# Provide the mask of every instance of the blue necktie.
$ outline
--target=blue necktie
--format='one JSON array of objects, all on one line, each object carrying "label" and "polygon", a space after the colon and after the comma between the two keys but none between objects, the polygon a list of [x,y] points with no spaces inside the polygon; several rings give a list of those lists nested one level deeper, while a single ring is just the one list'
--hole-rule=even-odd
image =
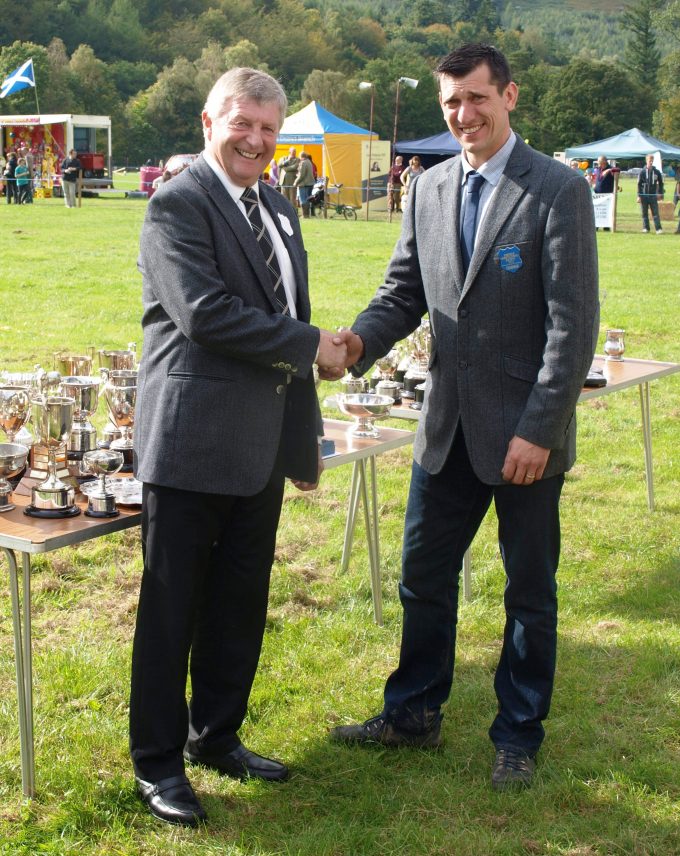
[{"label": "blue necktie", "polygon": [[470,171],[467,176],[465,205],[463,211],[463,219],[461,231],[461,250],[464,272],[467,273],[474,248],[476,228],[479,206],[480,194],[485,178],[475,171]]}]

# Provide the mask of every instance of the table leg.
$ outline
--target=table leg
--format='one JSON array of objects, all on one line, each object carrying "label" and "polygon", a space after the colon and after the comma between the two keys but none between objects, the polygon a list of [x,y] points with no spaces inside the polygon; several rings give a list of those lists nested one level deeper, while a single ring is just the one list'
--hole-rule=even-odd
[{"label": "table leg", "polygon": [[[30,618],[30,604],[24,603],[26,622],[26,634],[22,633],[18,578],[16,558],[13,551],[7,548],[2,548],[8,560],[14,636],[15,664],[18,702],[22,784],[23,794],[28,797],[35,796],[34,754],[33,749],[32,680],[31,637]],[[30,585],[30,557],[23,553],[24,597]]]},{"label": "table leg", "polygon": [[[375,621],[378,625],[382,625],[382,604],[380,578],[379,557],[377,552],[376,529],[374,525],[376,510],[370,508],[366,480],[365,460],[356,461],[359,466],[361,495],[364,509],[364,516],[371,574],[371,582]],[[374,497],[376,492],[372,491]]]},{"label": "table leg", "polygon": [[373,561],[371,565],[371,578],[375,619],[377,624],[382,625],[382,605],[381,586],[379,530],[376,462],[375,456],[371,455],[370,460],[371,493],[372,511],[372,531]]},{"label": "table leg", "polygon": [[470,548],[465,553],[463,559],[463,595],[465,601],[469,601],[472,599],[471,594],[471,563]]},{"label": "table leg", "polygon": [[355,461],[353,466],[352,479],[349,498],[341,565],[341,569],[343,573],[347,571],[352,547],[359,500],[359,480],[360,473],[359,466],[359,462]]},{"label": "table leg", "polygon": [[650,400],[649,383],[641,383],[639,387],[644,447],[645,459],[646,479],[649,511],[653,511],[655,507],[654,495],[651,427]]}]

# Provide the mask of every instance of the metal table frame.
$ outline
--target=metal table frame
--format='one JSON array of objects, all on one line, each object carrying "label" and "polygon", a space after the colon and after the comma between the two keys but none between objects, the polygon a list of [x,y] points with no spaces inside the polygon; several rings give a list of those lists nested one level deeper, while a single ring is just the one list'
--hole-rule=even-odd
[{"label": "metal table frame", "polygon": [[[26,517],[22,508],[29,503],[29,498],[15,493],[13,499],[16,509],[0,514],[0,550],[5,554],[9,567],[9,580],[13,627],[20,742],[22,786],[23,794],[29,798],[35,796],[35,777],[31,602],[31,556],[45,553],[139,525],[141,521],[141,510],[121,507],[120,517],[107,519],[91,518],[81,514],[74,518],[51,519]],[[335,441],[335,453],[324,459],[325,469],[331,469],[349,463],[354,464],[342,561],[343,571],[347,568],[356,524],[360,488],[363,501],[375,620],[381,625],[382,615],[378,523],[378,500],[375,459],[377,455],[413,442],[414,432],[397,429],[380,429],[382,437],[375,439],[353,438],[350,432],[353,423],[328,419],[325,423],[325,435]],[[22,594],[20,598],[19,571],[16,552],[21,553]],[[367,459],[370,467],[370,492],[366,469]],[[86,501],[77,503],[84,510]]]}]

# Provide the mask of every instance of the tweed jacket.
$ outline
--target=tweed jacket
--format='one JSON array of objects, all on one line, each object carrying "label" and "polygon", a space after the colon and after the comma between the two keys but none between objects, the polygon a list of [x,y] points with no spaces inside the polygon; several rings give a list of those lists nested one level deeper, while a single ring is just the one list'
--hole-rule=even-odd
[{"label": "tweed jacket", "polygon": [[319,329],[311,327],[306,258],[296,213],[282,195],[260,182],[260,202],[267,207],[291,257],[297,288],[297,319],[281,314],[276,307],[270,275],[250,225],[203,157],[162,187],[150,200],[142,232],[138,265],[143,277],[143,313],[144,345],[139,374],[135,432],[136,476],[143,481],[181,489],[228,495],[252,495],[264,488],[278,459],[288,477],[316,481],[318,458],[317,434],[323,431],[312,371],[319,340]]},{"label": "tweed jacket", "polygon": [[587,182],[564,165],[531,149],[519,137],[478,232],[467,276],[463,272],[459,239],[462,165],[457,157],[426,171],[414,182],[399,241],[387,270],[385,283],[351,327],[365,342],[365,354],[356,371],[363,371],[418,325],[424,313],[429,313],[433,343],[423,409],[414,448],[415,460],[429,473],[438,473],[447,459],[458,423],[462,423],[471,463],[480,481],[498,485],[508,445],[514,435],[551,450],[544,477],[567,471],[575,460],[575,406],[593,356],[599,325],[597,253],[592,201]]}]

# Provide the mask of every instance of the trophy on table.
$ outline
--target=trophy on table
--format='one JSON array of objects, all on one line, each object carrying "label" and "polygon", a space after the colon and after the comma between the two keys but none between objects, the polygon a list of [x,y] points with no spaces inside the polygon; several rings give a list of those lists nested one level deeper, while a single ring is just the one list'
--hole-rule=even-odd
[{"label": "trophy on table", "polygon": [[402,384],[398,383],[395,379],[395,373],[399,364],[400,358],[399,352],[393,348],[388,354],[383,357],[376,360],[376,366],[379,373],[379,378],[375,386],[375,392],[379,395],[386,395],[392,397],[397,404],[401,401]]},{"label": "trophy on table", "polygon": [[75,488],[62,480],[57,472],[57,452],[65,453],[66,443],[71,431],[75,402],[75,398],[61,395],[50,396],[38,396],[31,401],[32,419],[40,445],[47,449],[47,466],[48,476],[45,481],[33,487],[31,491],[31,503],[23,512],[29,516],[42,517],[68,517],[80,514],[80,509],[74,504]]},{"label": "trophy on table", "polygon": [[97,376],[71,376],[62,378],[60,386],[62,394],[75,399],[75,406],[71,431],[68,441],[67,452],[68,458],[74,460],[81,460],[84,453],[96,448],[96,429],[89,420],[92,415],[96,412],[98,403],[101,378]]},{"label": "trophy on table", "polygon": [[[57,387],[61,380],[61,375],[55,371],[45,371],[40,365],[36,365],[33,372],[0,372],[0,382],[2,386],[22,389],[28,394],[29,399],[37,395],[46,394],[48,390]],[[17,442],[30,448],[33,446],[34,439],[27,427],[23,425],[16,434],[12,442]]]},{"label": "trophy on table", "polygon": [[[131,342],[126,349],[99,349],[97,352],[99,364],[99,371],[102,378],[106,383],[111,371],[131,371],[136,370],[136,343]],[[102,431],[102,439],[98,445],[104,448],[108,448],[111,442],[121,438],[121,432],[110,419]]]},{"label": "trophy on table", "polygon": [[97,449],[83,453],[83,469],[87,472],[98,476],[99,480],[97,488],[87,492],[88,500],[88,507],[84,514],[94,517],[112,517],[120,515],[116,505],[116,497],[107,484],[106,479],[107,475],[112,475],[119,471],[123,465],[124,461],[123,452],[112,449]]},{"label": "trophy on table", "polygon": [[74,354],[63,351],[55,352],[53,356],[54,360],[54,368],[63,376],[88,376],[92,374],[92,370],[94,347],[88,347],[85,354]]},{"label": "trophy on table", "polygon": [[373,425],[374,420],[381,419],[387,417],[395,400],[390,396],[379,395],[372,393],[363,393],[343,394],[337,394],[337,401],[339,409],[344,413],[351,416],[355,419],[355,424],[350,433],[353,437],[374,438],[380,437],[380,431]]},{"label": "trophy on table", "polygon": [[23,444],[16,443],[15,439],[30,415],[30,403],[27,389],[20,387],[0,386],[0,427],[6,435],[9,442],[0,444],[0,512],[10,511],[15,507],[11,501],[12,488],[7,479],[19,474],[25,467],[30,448]]},{"label": "trophy on table", "polygon": [[123,472],[131,472],[133,462],[133,443],[132,434],[134,423],[137,389],[137,370],[111,370],[108,375],[104,390],[110,416],[112,421],[121,434],[120,438],[111,441],[110,448],[122,452],[124,459]]},{"label": "trophy on table", "polygon": [[[416,387],[420,386],[426,381],[432,341],[430,323],[424,318],[420,325],[407,339],[410,350],[410,357],[409,366],[404,376],[404,388],[402,394],[404,398],[416,399]],[[416,402],[415,406],[418,410],[422,402]]]}]

